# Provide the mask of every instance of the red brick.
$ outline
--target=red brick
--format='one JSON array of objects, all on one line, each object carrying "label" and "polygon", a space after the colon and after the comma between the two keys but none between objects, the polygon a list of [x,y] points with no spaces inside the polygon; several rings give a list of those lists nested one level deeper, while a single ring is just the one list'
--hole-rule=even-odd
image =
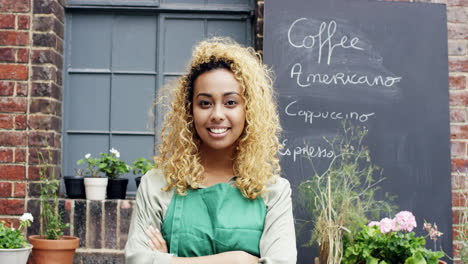
[{"label": "red brick", "polygon": [[[0,81],[0,96],[12,96],[14,92],[14,87],[15,83],[10,81]],[[0,107],[0,111],[1,113],[1,109]]]},{"label": "red brick", "polygon": [[466,173],[463,173],[459,172],[461,173],[456,173],[456,175],[453,175],[451,180],[452,182],[452,190],[458,190],[465,189],[468,184],[468,175],[467,177]]},{"label": "red brick", "polygon": [[26,128],[26,115],[17,115],[15,118],[15,123],[14,121],[15,127],[15,129],[20,130],[25,130]]},{"label": "red brick", "polygon": [[0,149],[0,163],[9,163],[13,162],[13,150],[11,149]]},{"label": "red brick", "polygon": [[450,6],[467,6],[468,4],[468,0],[447,0],[447,5]]},{"label": "red brick", "polygon": [[19,96],[27,96],[28,94],[28,83],[26,82],[17,82],[16,87],[16,94]]},{"label": "red brick", "polygon": [[11,200],[1,199],[0,202],[0,214],[5,215],[22,215],[24,212],[24,200]]},{"label": "red brick", "polygon": [[[461,8],[457,8],[451,7],[449,8],[447,8],[447,22],[458,23],[465,23],[468,19],[465,9]],[[453,0],[448,0],[451,1]]]},{"label": "red brick", "polygon": [[13,127],[13,116],[9,114],[0,114],[0,128],[7,129],[12,129]]},{"label": "red brick", "polygon": [[0,112],[17,112],[26,113],[27,109],[27,102],[26,98],[18,98],[20,97],[14,98],[1,98],[0,96]]},{"label": "red brick", "polygon": [[460,218],[461,220],[464,214],[464,212],[462,211],[457,210],[453,209],[452,212],[452,223],[455,224],[459,224],[460,222]]},{"label": "red brick", "polygon": [[15,49],[11,48],[0,48],[0,62],[15,62]]},{"label": "red brick", "polygon": [[54,146],[54,133],[50,132],[30,132],[28,136],[28,145],[37,147],[40,146]]},{"label": "red brick", "polygon": [[27,63],[29,60],[29,50],[27,49],[18,49],[17,54],[17,62],[22,63]]},{"label": "red brick", "polygon": [[465,58],[463,58],[449,57],[449,62],[448,64],[450,73],[451,72],[468,72],[468,60]]},{"label": "red brick", "polygon": [[0,79],[6,79],[23,80],[27,80],[28,76],[28,70],[27,66],[23,65],[2,64],[0,64]]},{"label": "red brick", "polygon": [[451,107],[452,106],[464,106],[468,104],[468,90],[451,90],[449,94],[449,99]]},{"label": "red brick", "polygon": [[452,207],[464,207],[468,205],[467,202],[468,202],[467,197],[468,193],[464,192],[466,193],[460,192],[462,193],[457,192],[453,192],[455,193],[452,193]]},{"label": "red brick", "polygon": [[0,182],[0,197],[11,197],[12,193],[12,184],[8,182]]},{"label": "red brick", "polygon": [[13,29],[15,26],[15,16],[10,14],[0,14],[0,28],[5,29]]},{"label": "red brick", "polygon": [[30,9],[30,0],[0,0],[0,12],[28,12]]},{"label": "red brick", "polygon": [[28,45],[29,43],[29,36],[28,32],[7,31],[0,31],[0,45]]},{"label": "red brick", "polygon": [[453,122],[466,122],[466,110],[462,109],[450,109],[450,121]]},{"label": "red brick", "polygon": [[17,228],[19,228],[20,224],[20,222],[18,218],[0,218],[0,222],[3,221],[4,221],[6,226],[10,228],[12,227]]},{"label": "red brick", "polygon": [[47,130],[52,130],[60,132],[61,130],[61,120],[56,117],[45,115],[30,115],[28,119],[28,123],[30,128],[34,129]]},{"label": "red brick", "polygon": [[32,69],[32,80],[37,80],[50,81],[48,80],[56,81],[57,79],[57,71],[55,67],[47,66],[33,66]]},{"label": "red brick", "polygon": [[451,141],[451,155],[457,157],[462,157],[466,155],[466,143],[461,141]]},{"label": "red brick", "polygon": [[19,15],[18,18],[18,29],[29,29],[30,27],[30,17],[27,15]]},{"label": "red brick", "polygon": [[25,179],[25,168],[24,166],[14,165],[0,165],[0,179],[15,180],[21,180]]},{"label": "red brick", "polygon": [[451,162],[451,170],[454,172],[458,171],[463,172],[467,171],[468,169],[468,160],[462,159],[453,159],[452,157]]},{"label": "red brick", "polygon": [[14,190],[13,197],[25,197],[26,189],[26,183],[14,183]]},{"label": "red brick", "polygon": [[451,135],[451,139],[468,139],[468,125],[451,125],[450,127]]},{"label": "red brick", "polygon": [[0,131],[0,146],[26,146],[27,137],[25,132],[8,132]]},{"label": "red brick", "polygon": [[[60,158],[60,154],[58,150],[53,150],[46,148],[29,148],[29,156],[28,163],[32,165],[37,164],[46,164],[44,163],[51,164],[58,164],[59,158]],[[42,159],[41,157],[39,153],[43,154],[42,155]],[[59,175],[56,174],[57,178]]]},{"label": "red brick", "polygon": [[466,24],[449,24],[447,25],[448,33],[448,39],[468,39],[468,25]]},{"label": "red brick", "polygon": [[26,160],[26,151],[27,150],[23,149],[16,148],[15,151],[15,162],[18,163],[25,162]]},{"label": "red brick", "polygon": [[448,55],[451,56],[462,56],[466,54],[466,50],[467,46],[466,42],[461,40],[449,40],[448,43]]},{"label": "red brick", "polygon": [[464,76],[450,76],[449,79],[449,85],[450,89],[455,90],[461,90],[466,88],[466,77]]}]

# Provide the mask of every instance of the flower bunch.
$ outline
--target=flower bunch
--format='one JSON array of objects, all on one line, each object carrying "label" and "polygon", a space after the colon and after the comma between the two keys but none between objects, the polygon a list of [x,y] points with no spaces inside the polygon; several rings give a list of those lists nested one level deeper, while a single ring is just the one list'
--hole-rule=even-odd
[{"label": "flower bunch", "polygon": [[[98,177],[98,173],[99,171],[97,168],[98,162],[99,164],[99,159],[95,158],[92,158],[90,153],[87,153],[84,157],[84,158],[77,161],[77,165],[80,165],[86,162],[87,163],[85,173],[85,175],[89,175],[93,177]],[[80,172],[82,171],[80,170],[79,170]]]},{"label": "flower bunch", "polygon": [[425,222],[423,229],[427,231],[430,238],[430,239],[434,241],[434,242],[437,241],[438,237],[440,237],[443,233],[439,231],[438,232],[438,228],[435,222],[434,224],[433,224]]},{"label": "flower bunch", "polygon": [[128,173],[130,168],[127,164],[119,159],[120,157],[120,153],[117,149],[112,148],[108,151],[111,153],[100,153],[101,157],[99,160],[99,166],[98,164],[99,171],[103,172],[107,175],[106,176],[112,179],[117,179],[121,174]]},{"label": "flower bunch", "polygon": [[402,231],[411,232],[417,225],[415,217],[411,212],[407,211],[401,211],[392,219],[387,217],[383,218],[380,222],[373,221],[368,224],[370,226],[377,226],[381,232],[381,233],[385,234],[394,231]]},{"label": "flower bunch", "polygon": [[[437,264],[439,259],[443,257],[444,253],[440,251],[432,251],[425,248],[426,241],[424,237],[416,237],[413,230],[417,225],[414,215],[408,211],[401,211],[393,219],[385,218],[378,222],[373,221],[367,225],[363,225],[361,230],[353,235],[351,240],[346,240],[344,244],[345,252],[342,261],[343,264],[370,263],[388,264],[393,263]],[[427,224],[424,229],[428,231],[431,237],[438,237],[443,234],[439,232],[436,225]]]},{"label": "flower bunch", "polygon": [[12,227],[10,228],[5,225],[5,221],[0,221],[0,249],[10,249],[27,247],[27,243],[26,239],[23,235],[22,232],[25,228],[29,227],[31,223],[34,219],[30,213],[24,213],[20,218],[20,228],[16,229]]}]

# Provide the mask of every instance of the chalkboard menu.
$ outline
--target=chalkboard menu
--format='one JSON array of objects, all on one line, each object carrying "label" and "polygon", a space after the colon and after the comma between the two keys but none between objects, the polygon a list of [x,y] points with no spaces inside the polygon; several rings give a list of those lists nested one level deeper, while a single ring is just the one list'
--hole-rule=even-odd
[{"label": "chalkboard menu", "polygon": [[[451,255],[452,248],[452,230],[450,151],[448,92],[448,67],[446,13],[445,5],[440,4],[338,0],[269,0],[265,2],[264,35],[264,62],[273,68],[276,74],[275,85],[279,93],[279,110],[284,133],[281,140],[285,147],[280,153],[283,176],[291,181],[294,197],[297,193],[297,185],[313,174],[312,164],[320,170],[327,166],[334,154],[323,138],[334,137],[345,119],[354,125],[365,126],[369,131],[366,141],[373,163],[383,169],[383,175],[386,179],[381,183],[382,191],[395,195],[399,210],[408,210],[414,213],[418,222],[417,234],[424,234],[422,227],[424,220],[437,223],[443,235],[442,248]],[[299,263],[313,263],[313,258],[319,256],[316,249],[301,246],[310,239],[310,232],[304,230],[298,236]],[[299,208],[294,209],[295,218],[303,218],[304,212]],[[432,241],[427,244],[432,248]]]}]

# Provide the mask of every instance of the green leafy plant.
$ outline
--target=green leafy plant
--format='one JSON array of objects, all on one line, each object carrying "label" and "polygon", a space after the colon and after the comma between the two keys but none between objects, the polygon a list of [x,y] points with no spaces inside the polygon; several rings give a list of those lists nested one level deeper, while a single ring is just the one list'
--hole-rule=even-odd
[{"label": "green leafy plant", "polygon": [[116,149],[112,148],[111,150],[110,148],[110,153],[100,153],[101,157],[99,160],[99,164],[98,165],[99,171],[103,172],[109,178],[113,179],[117,179],[121,174],[128,173],[130,168],[127,164],[119,159],[120,158],[120,154]]},{"label": "green leafy plant", "polygon": [[[99,159],[95,158],[92,158],[90,153],[87,153],[84,158],[77,161],[77,165],[81,165],[82,164],[87,163],[86,168],[87,169],[81,169],[77,170],[77,174],[81,176],[83,174],[88,175],[94,177],[99,177],[98,173],[99,173],[98,165],[99,163]],[[83,172],[84,170],[84,174]]]},{"label": "green leafy plant", "polygon": [[[466,190],[461,190],[458,197],[462,201],[459,206],[463,207],[458,211],[459,224],[455,226],[454,224],[454,232],[456,235],[454,241],[458,246],[460,258],[461,263],[468,263],[468,198],[466,194]],[[456,182],[465,188],[468,188],[468,171],[464,173],[458,172],[455,179]]]},{"label": "green leafy plant", "polygon": [[[62,223],[62,212],[58,212],[58,197],[57,193],[60,185],[59,181],[55,179],[54,169],[50,170],[50,165],[49,165],[52,160],[51,152],[49,150],[48,154],[48,158],[47,162],[41,152],[37,152],[40,169],[39,168],[40,182],[40,202],[41,212],[40,216],[42,224],[41,231],[41,238],[53,240],[62,239],[64,229],[70,225]],[[50,171],[50,175],[48,176],[48,171]]]},{"label": "green leafy plant", "polygon": [[16,229],[12,227],[10,228],[6,225],[5,221],[0,221],[0,249],[9,249],[22,248],[27,247],[27,241],[22,232],[25,228],[29,227],[34,218],[30,213],[24,213],[20,218],[20,228]]},{"label": "green leafy plant", "polygon": [[[411,212],[403,211],[398,214],[394,219],[385,218],[378,222],[372,222],[367,225],[363,225],[361,230],[353,234],[352,239],[345,239],[344,246],[344,254],[342,260],[342,264],[391,264],[395,263],[416,264],[437,264],[439,259],[445,255],[442,251],[433,251],[425,248],[426,241],[424,237],[416,237],[414,232],[411,232],[416,225],[416,221]],[[426,223],[424,227],[431,239],[436,240],[442,233],[438,232],[436,227]]]},{"label": "green leafy plant", "polygon": [[[395,208],[390,204],[391,196],[384,201],[374,200],[375,192],[379,189],[378,185],[383,179],[381,171],[376,165],[372,164],[368,148],[363,145],[363,141],[368,132],[366,128],[354,127],[349,123],[343,122],[343,134],[330,140],[326,139],[335,154],[325,172],[320,174],[316,173],[299,185],[300,198],[309,213],[309,219],[298,219],[301,233],[303,226],[309,223],[313,223],[315,227],[311,234],[311,239],[305,246],[310,246],[315,243],[319,244],[320,262],[332,264],[340,263],[342,255],[343,237],[351,235],[354,230],[358,230],[361,224],[366,222],[368,215],[378,216],[383,212],[391,213]],[[378,179],[374,180],[374,175],[378,175]]]},{"label": "green leafy plant", "polygon": [[147,174],[145,173],[153,168],[154,168],[154,164],[148,159],[142,157],[138,157],[133,163],[133,165],[131,168],[134,175],[142,175]]}]

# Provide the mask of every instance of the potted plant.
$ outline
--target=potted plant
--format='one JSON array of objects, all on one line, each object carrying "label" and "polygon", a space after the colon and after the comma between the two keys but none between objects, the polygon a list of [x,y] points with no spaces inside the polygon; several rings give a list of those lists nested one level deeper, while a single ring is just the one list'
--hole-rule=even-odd
[{"label": "potted plant", "polygon": [[87,153],[84,158],[77,161],[77,164],[80,165],[86,163],[86,169],[84,169],[84,176],[85,174],[84,183],[86,195],[86,199],[91,200],[104,200],[106,197],[106,188],[108,184],[108,179],[105,177],[99,177],[99,171],[97,167],[99,163],[99,159],[91,157],[91,153]]},{"label": "potted plant", "polygon": [[86,197],[85,191],[84,182],[83,170],[81,168],[77,170],[76,171],[76,175],[72,176],[65,176],[63,177],[67,195],[68,198],[75,199],[85,199]]},{"label": "potted plant", "polygon": [[129,166],[124,162],[120,160],[120,154],[115,148],[111,148],[109,153],[100,153],[101,157],[98,165],[99,171],[104,172],[108,179],[107,191],[107,195],[108,199],[125,199],[128,182],[128,179],[120,178],[119,177],[121,174],[129,172]]},{"label": "potted plant", "polygon": [[[442,251],[433,251],[425,248],[426,241],[424,237],[416,237],[412,231],[417,225],[414,215],[408,211],[401,211],[392,219],[388,218],[384,218],[379,222],[371,222],[367,225],[362,226],[361,230],[352,235],[352,239],[346,239],[344,245],[344,254],[342,260],[342,264],[359,264],[363,263],[376,264],[389,264],[394,263],[417,264],[438,264],[440,259],[445,255]],[[437,229],[436,225],[425,223],[424,228],[432,240],[436,241],[442,234]]]},{"label": "potted plant", "polygon": [[5,221],[0,221],[0,263],[17,264],[25,264],[27,261],[30,253],[32,249],[32,245],[27,242],[22,232],[28,227],[33,220],[33,216],[29,213],[24,213],[20,218],[20,227],[17,229],[11,227],[6,226]]},{"label": "potted plant", "polygon": [[137,188],[138,188],[141,180],[142,176],[146,174],[146,172],[154,168],[154,164],[148,159],[142,157],[138,157],[133,163],[133,166],[131,167],[133,175],[141,175],[135,178]]},{"label": "potted plant", "polygon": [[[311,232],[311,238],[305,246],[311,246],[318,243],[320,264],[339,264],[343,254],[343,238],[352,234],[354,230],[358,230],[361,224],[366,221],[368,213],[378,215],[383,212],[391,212],[395,208],[390,204],[391,197],[383,201],[374,200],[374,195],[378,188],[378,184],[383,180],[380,169],[371,162],[369,150],[362,142],[367,134],[367,129],[353,126],[343,121],[343,135],[326,140],[335,154],[326,170],[322,173],[315,172],[315,174],[301,183],[298,188],[301,202],[309,215],[309,219],[296,219],[300,234],[308,224],[314,224],[314,228]],[[376,174],[379,178],[375,179]]]},{"label": "potted plant", "polygon": [[[40,216],[41,224],[40,235],[32,235],[28,237],[29,241],[33,246],[32,254],[35,264],[69,264],[73,263],[74,254],[79,245],[79,238],[72,236],[65,236],[62,231],[70,225],[62,222],[62,212],[58,212],[58,198],[57,194],[59,187],[59,181],[55,179],[53,169],[49,178],[47,174],[50,169],[40,152],[38,153],[39,165],[46,165],[41,167],[39,171],[40,177],[40,204],[41,212]],[[48,162],[52,160],[50,151]]]}]

